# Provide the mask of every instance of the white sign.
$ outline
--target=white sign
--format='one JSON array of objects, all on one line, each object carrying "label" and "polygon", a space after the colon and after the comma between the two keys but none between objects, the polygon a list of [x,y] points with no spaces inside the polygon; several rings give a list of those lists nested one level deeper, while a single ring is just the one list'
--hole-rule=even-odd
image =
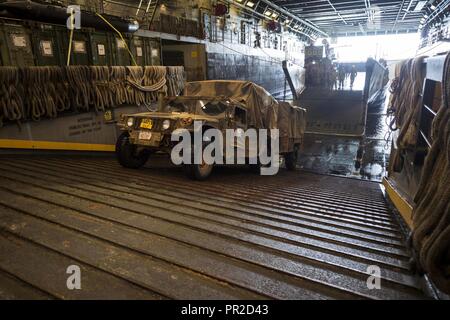
[{"label": "white sign", "polygon": [[53,54],[52,41],[48,40],[41,40],[40,42],[41,52],[43,56],[53,56]]},{"label": "white sign", "polygon": [[73,41],[73,51],[76,53],[86,53],[86,45],[84,41]]},{"label": "white sign", "polygon": [[98,51],[98,55],[101,56],[105,56],[106,54],[105,46],[103,44],[99,44],[97,45]]},{"label": "white sign", "polygon": [[19,35],[13,34],[11,35],[13,44],[16,47],[27,47],[27,43],[26,36],[24,35]]},{"label": "white sign", "polygon": [[141,57],[143,56],[143,52],[142,47],[136,47],[136,49],[137,57]]}]

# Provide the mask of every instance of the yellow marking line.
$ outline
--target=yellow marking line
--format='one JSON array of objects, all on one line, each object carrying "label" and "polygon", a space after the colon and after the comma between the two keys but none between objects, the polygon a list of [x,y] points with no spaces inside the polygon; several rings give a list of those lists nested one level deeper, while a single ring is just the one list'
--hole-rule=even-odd
[{"label": "yellow marking line", "polygon": [[41,141],[24,140],[6,139],[0,139],[0,148],[19,149],[30,149],[53,150],[60,150],[83,151],[100,151],[111,152],[115,151],[115,146],[106,144],[95,144],[81,143],[63,142]]},{"label": "yellow marking line", "polygon": [[405,221],[412,230],[413,225],[412,222],[412,213],[413,209],[409,202],[400,194],[386,177],[385,177],[382,182],[390,199]]}]

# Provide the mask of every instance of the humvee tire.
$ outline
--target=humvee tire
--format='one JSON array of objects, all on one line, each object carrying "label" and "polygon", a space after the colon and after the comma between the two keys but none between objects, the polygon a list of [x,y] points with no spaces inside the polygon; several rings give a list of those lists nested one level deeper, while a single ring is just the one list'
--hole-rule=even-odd
[{"label": "humvee tire", "polygon": [[129,132],[123,132],[118,138],[115,148],[116,154],[119,164],[126,168],[138,169],[144,165],[148,160],[150,154],[142,152],[139,154],[135,154],[136,146],[131,144],[129,141]]},{"label": "humvee tire", "polygon": [[211,174],[213,169],[213,165],[203,164],[192,164],[188,165],[183,166],[185,173],[187,177],[193,180],[203,181],[207,179]]},{"label": "humvee tire", "polygon": [[285,157],[285,163],[287,170],[292,171],[294,171],[295,170],[297,165],[299,148],[298,145],[295,145],[294,147],[294,151],[293,151],[289,153],[285,154],[284,159]]},{"label": "humvee tire", "polygon": [[[202,164],[184,164],[183,167],[185,173],[187,177],[193,180],[203,181],[207,179],[211,174],[214,166],[213,164],[209,165],[209,164],[204,163]],[[204,141],[203,145],[203,149],[206,147],[206,143]],[[192,155],[192,162],[194,162],[194,158]],[[191,149],[192,151],[194,147],[192,145]]]}]

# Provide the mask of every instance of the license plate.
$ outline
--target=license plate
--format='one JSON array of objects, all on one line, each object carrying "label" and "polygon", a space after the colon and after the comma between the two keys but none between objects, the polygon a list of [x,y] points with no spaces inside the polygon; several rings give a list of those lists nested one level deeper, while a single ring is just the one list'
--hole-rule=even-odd
[{"label": "license plate", "polygon": [[153,125],[153,123],[152,119],[142,119],[140,126],[142,128],[148,129],[152,129]]},{"label": "license plate", "polygon": [[140,131],[139,134],[139,140],[150,140],[152,136],[152,133],[147,131]]}]

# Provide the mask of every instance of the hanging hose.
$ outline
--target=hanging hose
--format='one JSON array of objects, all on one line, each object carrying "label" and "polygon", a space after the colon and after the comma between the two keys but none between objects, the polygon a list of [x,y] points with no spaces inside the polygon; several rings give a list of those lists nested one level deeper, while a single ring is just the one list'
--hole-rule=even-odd
[{"label": "hanging hose", "polygon": [[417,137],[419,130],[420,112],[422,105],[421,93],[423,88],[423,83],[425,69],[423,66],[424,57],[417,58],[404,61],[397,65],[396,70],[396,77],[392,83],[390,88],[391,96],[389,106],[387,112],[388,118],[391,119],[388,125],[391,131],[399,130],[399,134],[397,140],[398,150],[393,154],[391,168],[398,173],[402,170],[404,153],[408,150],[415,150],[417,143]]},{"label": "hanging hose", "polygon": [[114,66],[110,68],[110,80],[111,84],[110,87],[112,91],[112,95],[115,105],[123,105],[129,100],[126,85],[126,67],[122,66]]},{"label": "hanging hose", "polygon": [[422,268],[430,277],[439,289],[446,293],[450,293],[450,167],[450,82],[450,53],[445,60],[442,87],[442,104],[432,124],[432,146],[426,158],[419,187],[415,197],[416,205],[413,211],[413,244],[419,255],[419,261]]},{"label": "hanging hose", "polygon": [[152,102],[157,100],[159,91],[172,96],[177,95],[183,90],[184,82],[184,71],[183,67],[148,66],[144,68],[137,66],[128,67],[88,66],[49,66],[47,67],[26,67],[22,68],[10,67],[0,67],[0,126],[6,121],[19,123],[24,120],[30,120],[38,121],[44,118],[55,118],[61,113],[70,111],[85,112],[92,110],[98,112],[125,104],[150,106]]},{"label": "hanging hose", "polygon": [[100,14],[98,13],[95,14],[102,19],[108,26],[118,34],[122,41],[130,56],[134,66],[135,66],[139,65],[137,64],[133,54],[132,53],[129,48],[121,32],[114,27],[109,21]]},{"label": "hanging hose", "polygon": [[393,116],[389,127],[394,131],[400,128],[399,138],[397,142],[400,148],[404,149],[408,148],[412,148],[416,146],[416,141],[419,125],[419,118],[421,107],[421,94],[423,87],[423,80],[425,76],[423,65],[424,57],[419,57],[402,63],[399,77],[392,82],[390,91],[392,95],[388,110],[388,114]]},{"label": "hanging hose", "polygon": [[143,69],[142,67],[135,67],[137,66],[132,67],[128,66],[127,69],[127,84],[134,84],[127,86],[128,96],[129,100],[128,101],[129,104],[135,104],[139,106],[145,104],[145,92],[139,88],[142,85],[144,76]]},{"label": "hanging hose", "polygon": [[67,57],[66,65],[69,66],[70,64],[72,48],[73,36],[74,30],[73,26],[70,30],[69,41]]},{"label": "hanging hose", "polygon": [[168,75],[165,67],[157,67],[147,66],[144,70],[144,85],[146,89],[146,101],[148,105],[153,101],[156,101],[158,98],[158,91],[167,92]]},{"label": "hanging hose", "polygon": [[92,77],[91,81],[92,87],[92,94],[94,95],[94,99],[93,104],[96,111],[104,111],[114,106],[113,94],[110,81],[110,69],[106,66],[95,66],[91,67]]},{"label": "hanging hose", "polygon": [[59,67],[52,67],[33,67],[21,68],[23,87],[23,91],[25,96],[26,118],[29,118],[35,121],[39,121],[43,117],[55,118],[59,112],[62,112],[66,110],[70,107],[68,94],[67,93],[67,87],[63,70]]},{"label": "hanging hose", "polygon": [[19,81],[19,69],[16,67],[4,67],[0,69],[0,126],[2,125],[4,120],[13,121],[18,121],[23,118],[25,112],[22,97],[20,90],[22,87]]},{"label": "hanging hose", "polygon": [[185,75],[184,68],[182,67],[176,67],[170,66],[166,68],[168,69],[167,76],[168,81],[167,84],[167,94],[170,96],[176,96],[180,94],[184,89],[185,79]]},{"label": "hanging hose", "polygon": [[91,97],[91,92],[92,88],[89,84],[89,67],[83,66],[66,66],[65,70],[67,77],[69,89],[69,94],[73,109],[76,111],[88,111]]}]

